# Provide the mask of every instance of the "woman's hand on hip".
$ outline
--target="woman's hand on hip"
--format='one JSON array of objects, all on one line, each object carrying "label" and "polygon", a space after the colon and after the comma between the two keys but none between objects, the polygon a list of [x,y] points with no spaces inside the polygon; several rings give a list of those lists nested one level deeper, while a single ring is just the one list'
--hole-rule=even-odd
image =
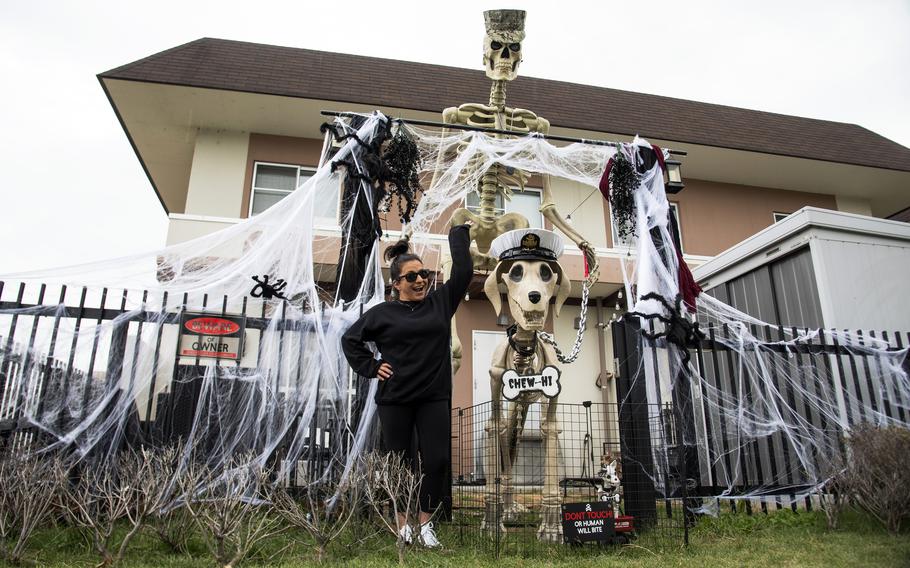
[{"label": "woman's hand on hip", "polygon": [[393,376],[393,371],[391,366],[387,363],[383,362],[380,366],[377,372],[377,377],[381,380],[387,380]]}]

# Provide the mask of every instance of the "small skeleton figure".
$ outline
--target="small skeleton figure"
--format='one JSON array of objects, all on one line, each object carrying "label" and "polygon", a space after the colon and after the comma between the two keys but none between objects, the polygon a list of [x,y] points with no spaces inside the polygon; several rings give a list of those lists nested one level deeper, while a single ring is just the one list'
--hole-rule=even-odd
[{"label": "small skeleton figure", "polygon": [[[521,10],[492,10],[484,12],[486,31],[484,39],[483,63],[486,75],[493,81],[488,104],[468,103],[445,109],[443,113],[443,122],[450,124],[513,131],[519,134],[537,133],[548,134],[550,122],[529,110],[506,107],[506,84],[517,77],[519,66],[522,60],[522,42],[525,37],[524,27],[526,12]],[[477,214],[462,207],[455,211],[450,221],[450,227],[464,224],[468,219],[474,222],[469,234],[474,245],[471,252],[475,270],[492,270],[497,264],[489,254],[492,240],[508,231],[530,227],[528,220],[519,213],[497,214],[496,205],[498,195],[504,201],[510,198],[512,185],[523,189],[530,175],[526,172],[496,164],[483,174],[477,191],[480,197],[480,210]],[[567,223],[555,208],[549,176],[544,175],[541,213],[556,228],[571,239],[584,253],[591,273],[597,273],[597,261],[593,247]],[[453,372],[460,368],[461,346],[455,331],[455,321],[453,317]]]},{"label": "small skeleton figure", "polygon": [[617,463],[615,459],[609,462],[603,460],[601,469],[594,477],[599,481],[595,481],[598,500],[612,503],[614,516],[620,516],[619,505],[621,500],[620,489],[620,479],[617,472]]},{"label": "small skeleton figure", "polygon": [[271,300],[277,298],[284,300],[288,300],[282,293],[287,284],[282,278],[275,281],[274,285],[269,283],[270,275],[263,275],[261,281],[258,276],[252,276],[252,279],[257,283],[250,292],[250,295],[255,298],[261,297],[266,300]]},{"label": "small skeleton figure", "polygon": [[521,507],[512,501],[511,484],[512,467],[518,454],[518,444],[530,404],[540,401],[543,418],[540,427],[544,437],[544,485],[542,503],[542,521],[538,531],[538,539],[557,543],[562,537],[558,483],[558,443],[559,427],[557,421],[558,394],[551,398],[543,398],[541,391],[522,392],[512,404],[507,417],[503,415],[503,377],[510,368],[523,376],[534,375],[548,366],[558,367],[559,363],[554,349],[536,335],[544,328],[550,300],[555,297],[554,309],[557,316],[571,289],[571,282],[557,261],[563,250],[562,238],[552,231],[533,229],[519,229],[504,234],[492,241],[490,253],[500,261],[486,280],[484,289],[498,316],[502,307],[499,289],[500,282],[506,286],[509,306],[516,325],[494,352],[490,373],[492,398],[491,415],[485,429],[486,435],[485,470],[489,479],[501,479],[500,491],[489,481],[487,487],[483,528],[493,532],[498,524]]}]

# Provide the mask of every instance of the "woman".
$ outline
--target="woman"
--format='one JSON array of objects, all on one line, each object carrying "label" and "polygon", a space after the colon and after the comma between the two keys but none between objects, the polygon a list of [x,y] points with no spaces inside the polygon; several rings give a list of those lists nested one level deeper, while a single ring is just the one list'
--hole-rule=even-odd
[{"label": "woman", "polygon": [[[364,314],[342,337],[342,346],[349,363],[358,374],[365,377],[379,377],[376,399],[385,448],[405,458],[410,449],[415,428],[418,436],[422,482],[419,499],[420,542],[429,547],[441,547],[429,519],[440,503],[445,486],[449,454],[449,410],[452,388],[450,348],[451,338],[451,320],[469,285],[473,272],[469,248],[469,223],[451,228],[449,242],[453,262],[450,280],[429,292],[429,274],[418,255],[408,253],[408,242],[405,238],[386,250],[386,258],[391,261],[390,272],[393,289],[392,300],[375,306]],[[400,534],[410,543],[412,534],[406,518],[400,514],[398,521]],[[374,342],[381,354],[381,360],[375,359],[365,342]]]}]

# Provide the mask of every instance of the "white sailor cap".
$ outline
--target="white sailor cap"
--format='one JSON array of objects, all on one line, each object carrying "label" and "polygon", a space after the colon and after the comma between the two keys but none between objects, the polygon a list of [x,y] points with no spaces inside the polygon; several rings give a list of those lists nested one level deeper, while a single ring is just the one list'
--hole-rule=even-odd
[{"label": "white sailor cap", "polygon": [[528,228],[514,230],[504,233],[493,240],[489,252],[490,256],[498,258],[500,262],[510,260],[540,260],[555,261],[562,255],[564,248],[563,239],[555,232],[543,229]]}]

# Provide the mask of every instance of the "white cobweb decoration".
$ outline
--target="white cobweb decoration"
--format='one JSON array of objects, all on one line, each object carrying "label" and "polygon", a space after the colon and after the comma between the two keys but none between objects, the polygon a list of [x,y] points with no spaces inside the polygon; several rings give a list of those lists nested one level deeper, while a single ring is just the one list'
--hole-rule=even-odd
[{"label": "white cobweb decoration", "polygon": [[[687,481],[691,495],[715,497],[690,506],[704,513],[716,513],[722,500],[750,498],[792,505],[818,491],[846,461],[845,439],[861,424],[910,428],[910,386],[906,364],[908,348],[861,331],[799,329],[785,325],[773,326],[736,309],[705,292],[698,296],[693,311],[680,302],[679,268],[670,225],[669,205],[658,165],[646,172],[635,194],[635,254],[623,261],[624,290],[630,306],[626,319],[647,332],[638,336],[642,357],[632,383],[641,380],[652,421],[659,424],[661,408],[673,409],[675,432],[652,434],[653,483],[658,495],[681,497],[680,484]],[[682,350],[664,335],[673,328],[672,313],[676,308],[690,325],[696,320],[702,336]],[[682,467],[690,468],[684,481],[667,474]],[[683,467],[679,447],[686,447],[689,457]],[[702,343],[703,351],[696,350],[694,343]]]},{"label": "white cobweb decoration", "polygon": [[[353,379],[340,348],[340,335],[368,308],[384,299],[385,284],[378,240],[368,254],[358,296],[351,303],[336,302],[334,282],[341,244],[335,219],[325,219],[326,200],[336,200],[345,170],[331,171],[332,160],[358,161],[358,141],[350,139],[299,188],[267,211],[205,236],[147,253],[90,264],[4,277],[0,308],[1,421],[10,445],[25,451],[63,450],[80,459],[106,460],[131,444],[180,445],[183,460],[200,459],[227,472],[238,454],[275,470],[277,479],[300,484],[341,479],[374,435],[373,381]],[[761,323],[704,294],[699,299],[699,318],[725,331],[719,339],[730,349],[737,390],[721,389],[706,379],[693,359],[686,375],[670,373],[682,365],[679,353],[662,339],[647,340],[639,380],[645,381],[649,403],[669,402],[683,379],[710,416],[726,416],[723,448],[705,440],[704,417],[682,437],[713,468],[712,495],[726,496],[742,485],[749,446],[780,440],[792,454],[788,471],[778,472],[779,481],[804,488],[824,481],[823,461],[837,441],[830,428],[848,431],[854,425],[843,419],[845,406],[864,411],[867,420],[907,425],[843,391],[822,383],[823,373],[765,348],[750,330]],[[440,270],[445,251],[438,235],[451,213],[478,184],[483,173],[495,163],[597,187],[606,164],[618,148],[580,143],[557,147],[540,137],[496,138],[479,132],[423,129],[400,124],[418,145],[423,161],[422,179],[432,179],[407,229],[427,266]],[[652,291],[672,301],[678,292],[676,259],[663,244],[671,242],[667,222],[668,206],[659,169],[648,171],[635,195],[637,210],[637,253],[624,263],[625,287],[633,310],[644,314],[663,313],[659,301],[633,301]],[[247,316],[246,350],[238,362],[177,356],[177,330],[182,312]],[[906,373],[900,368],[907,351],[890,350],[884,341],[837,334],[839,345],[871,356],[878,363],[868,378],[879,398],[906,412],[910,394]],[[282,299],[252,297],[253,276],[283,280]],[[356,136],[370,143],[388,118],[376,113],[364,115]],[[785,384],[816,414],[809,418],[792,409]],[[810,337],[785,330],[781,350]],[[654,445],[655,459],[668,461],[669,446]],[[344,231],[353,223],[353,210],[337,223]],[[668,493],[668,479],[655,478],[657,490]],[[371,199],[365,185],[355,199]],[[761,494],[761,485],[749,488],[750,494]],[[740,396],[748,384],[751,397]]]}]

